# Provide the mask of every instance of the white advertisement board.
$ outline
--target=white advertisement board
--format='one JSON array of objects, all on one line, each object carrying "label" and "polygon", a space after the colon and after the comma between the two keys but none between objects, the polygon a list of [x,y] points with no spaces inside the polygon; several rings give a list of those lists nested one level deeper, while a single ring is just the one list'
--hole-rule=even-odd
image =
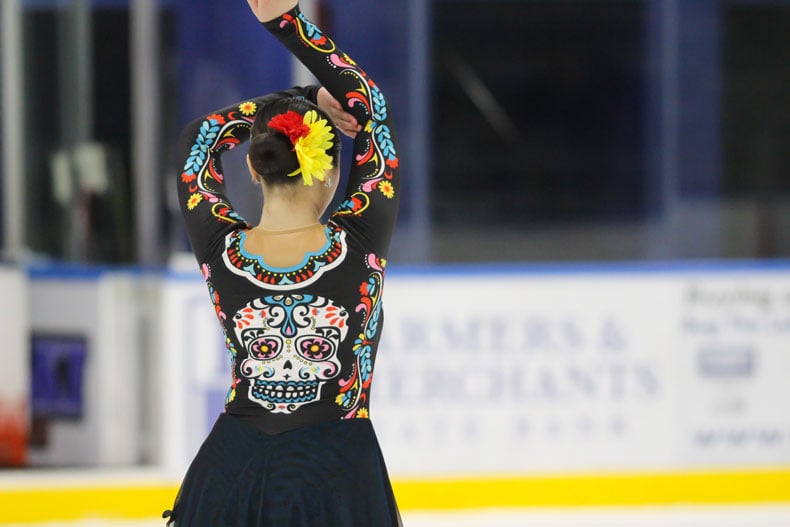
[{"label": "white advertisement board", "polygon": [[677,324],[680,328],[677,363],[683,399],[678,411],[680,442],[679,460],[683,464],[712,466],[769,465],[779,462],[790,463],[790,275],[769,273],[714,276],[685,281],[680,291],[681,303]]},{"label": "white advertisement board", "polygon": [[152,379],[152,389],[163,389],[162,397],[156,398],[154,410],[160,417],[158,429],[160,450],[159,463],[172,477],[180,478],[222,410],[226,393],[231,382],[230,371],[224,339],[205,285],[197,271],[193,274],[174,275],[163,283],[161,294],[161,314],[157,342],[159,346],[151,360],[161,365]]},{"label": "white advertisement board", "polygon": [[676,360],[671,333],[679,302],[666,278],[519,274],[505,276],[455,275],[392,277],[385,292],[385,331],[372,398],[375,422],[393,469],[411,474],[479,473],[603,469],[630,467],[667,467],[675,461],[674,437],[666,428],[673,420],[677,409]]},{"label": "white advertisement board", "polygon": [[[391,473],[397,477],[416,476],[477,475],[669,469],[790,463],[790,413],[783,404],[790,396],[790,271],[696,270],[649,271],[626,267],[619,269],[566,272],[390,272],[385,287],[385,324],[373,384],[371,412]],[[165,459],[177,476],[187,464],[219,413],[230,379],[227,356],[205,285],[196,278],[173,277],[164,287],[163,358],[171,396],[165,398]]]}]

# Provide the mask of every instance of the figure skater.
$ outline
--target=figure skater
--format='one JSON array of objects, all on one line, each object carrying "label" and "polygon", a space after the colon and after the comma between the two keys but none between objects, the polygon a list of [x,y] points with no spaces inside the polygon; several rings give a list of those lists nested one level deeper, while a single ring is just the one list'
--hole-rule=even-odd
[{"label": "figure skater", "polygon": [[[323,87],[297,88],[241,102],[199,118],[186,127],[179,144],[183,166],[178,177],[179,198],[192,246],[224,333],[232,378],[224,410],[188,469],[172,510],[164,513],[175,526],[370,527],[401,525],[400,519],[383,458],[370,419],[370,390],[383,322],[382,297],[384,274],[400,196],[398,148],[389,108],[379,88],[361,68],[301,12],[295,0],[247,0],[255,17],[317,77]],[[250,138],[247,162],[252,180],[260,185],[264,199],[259,224],[249,224],[236,213],[227,198],[220,156]],[[336,125],[354,139],[352,166],[342,202],[325,223],[320,222],[339,185],[340,139]]]}]

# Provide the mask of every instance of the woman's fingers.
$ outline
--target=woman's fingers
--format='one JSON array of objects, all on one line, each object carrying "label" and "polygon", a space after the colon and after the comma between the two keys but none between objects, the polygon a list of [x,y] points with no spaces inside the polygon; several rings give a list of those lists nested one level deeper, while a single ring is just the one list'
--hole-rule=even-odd
[{"label": "woman's fingers", "polygon": [[266,22],[274,19],[290,10],[297,5],[297,0],[247,0],[249,6],[254,14],[260,22]]},{"label": "woman's fingers", "polygon": [[344,110],[342,104],[337,100],[322,86],[318,91],[317,102],[319,107],[324,110],[341,132],[350,137],[355,137],[357,132],[361,131],[361,127],[354,116]]},{"label": "woman's fingers", "polygon": [[258,0],[247,0],[247,2],[253,13],[257,16],[258,14]]},{"label": "woman's fingers", "polygon": [[339,130],[346,135],[353,138],[361,128],[354,117],[344,112],[340,112],[339,114],[333,117],[330,113],[330,116]]}]

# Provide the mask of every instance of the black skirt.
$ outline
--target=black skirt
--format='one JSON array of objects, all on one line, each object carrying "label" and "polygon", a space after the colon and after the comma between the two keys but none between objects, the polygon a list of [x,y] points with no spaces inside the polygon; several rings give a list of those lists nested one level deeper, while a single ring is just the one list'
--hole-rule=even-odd
[{"label": "black skirt", "polygon": [[252,425],[230,415],[221,415],[188,469],[167,524],[182,527],[398,527],[401,522],[386,469],[372,425],[368,419],[339,420],[301,428],[276,435],[267,435]]}]

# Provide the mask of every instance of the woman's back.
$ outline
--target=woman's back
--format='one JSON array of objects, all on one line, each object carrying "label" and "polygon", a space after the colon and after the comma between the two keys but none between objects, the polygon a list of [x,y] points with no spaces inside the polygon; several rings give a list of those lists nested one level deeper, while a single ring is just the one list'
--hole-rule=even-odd
[{"label": "woman's back", "polygon": [[267,433],[277,433],[314,423],[369,416],[370,388],[383,319],[381,297],[387,253],[396,218],[399,195],[399,169],[395,136],[385,99],[373,81],[296,9],[266,25],[306,66],[364,127],[355,137],[352,167],[343,201],[325,226],[309,224],[283,232],[251,227],[236,214],[225,196],[220,154],[247,138],[255,114],[297,93],[284,93],[274,98],[245,101],[192,122],[181,138],[186,160],[179,190],[190,239],[206,280],[214,306],[225,333],[233,377],[226,404],[226,412],[253,423]]},{"label": "woman's back", "polygon": [[[191,241],[224,334],[233,377],[225,408],[186,474],[171,519],[178,525],[393,527],[401,523],[378,444],[368,417],[373,369],[383,323],[382,294],[387,252],[395,222],[400,191],[397,146],[385,100],[373,81],[295,8],[266,23],[265,27],[285,44],[364,127],[355,138],[352,166],[343,200],[326,225],[317,225],[318,215],[301,224],[304,207],[262,216],[262,224],[254,229],[235,212],[226,196],[220,155],[248,139],[256,114],[281,104],[291,106],[290,96],[316,100],[316,89],[297,89],[238,103],[192,122],[182,135],[183,169],[179,178],[179,196]],[[283,131],[284,137],[270,136],[260,141],[274,144],[292,141],[295,151],[322,156],[329,134],[309,111],[301,116],[279,113],[267,126]],[[256,15],[274,6],[293,6],[293,0],[248,0]],[[298,163],[306,182],[324,175],[306,167],[301,156]],[[266,155],[251,155],[249,163],[267,171]],[[322,130],[320,141],[310,143],[313,126]],[[285,233],[276,225],[290,224]],[[294,175],[290,168],[280,177]]]},{"label": "woman's back", "polygon": [[269,230],[258,228],[250,229],[247,234],[243,249],[247,253],[260,259],[265,267],[272,268],[287,268],[299,266],[312,254],[319,252],[327,244],[328,240],[323,227],[319,222],[302,228],[275,230]]}]

